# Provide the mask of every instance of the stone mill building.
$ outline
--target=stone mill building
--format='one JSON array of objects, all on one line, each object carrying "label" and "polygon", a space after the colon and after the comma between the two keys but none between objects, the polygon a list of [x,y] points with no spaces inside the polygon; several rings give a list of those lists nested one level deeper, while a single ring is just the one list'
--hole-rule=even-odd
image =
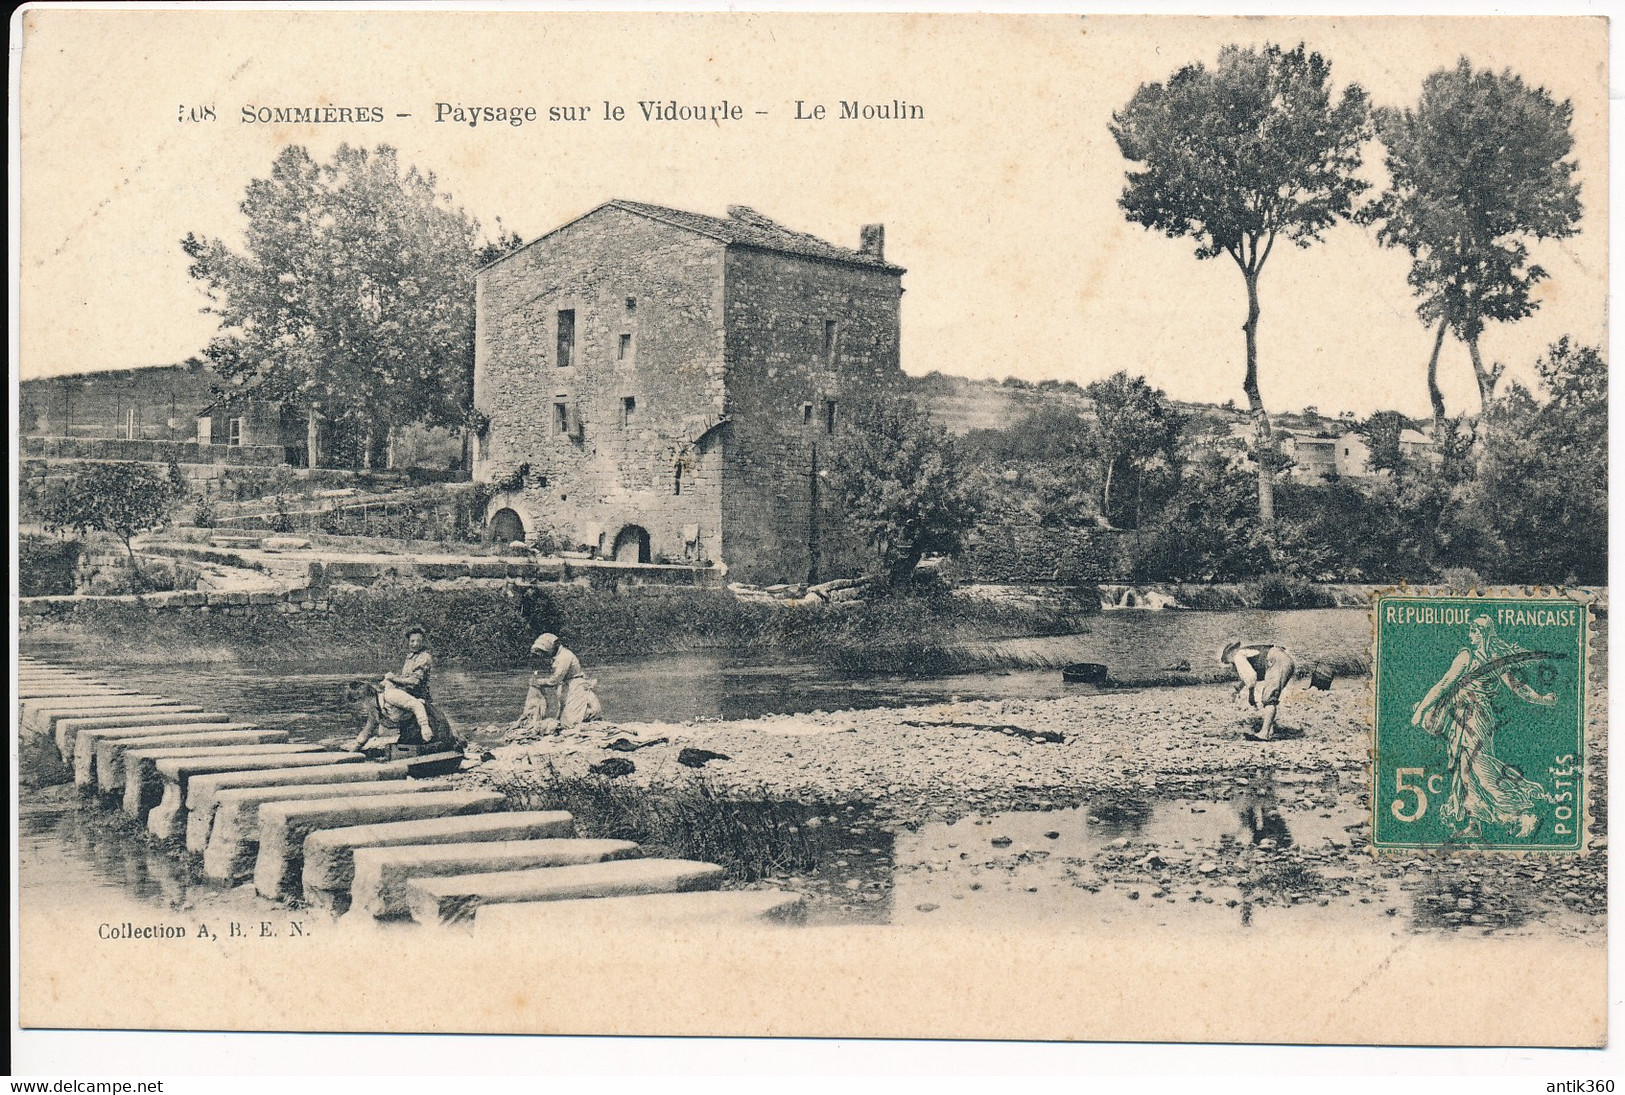
[{"label": "stone mill building", "polygon": [[885,261],[883,226],[863,226],[854,250],[794,231],[741,205],[718,217],[614,199],[485,267],[477,277],[475,405],[487,422],[475,446],[474,477],[498,488],[487,517],[500,538],[527,537],[626,561],[725,564],[730,579],[759,582],[819,580],[854,571],[859,560],[832,498],[827,476],[844,419],[872,385],[898,376],[901,268]]}]

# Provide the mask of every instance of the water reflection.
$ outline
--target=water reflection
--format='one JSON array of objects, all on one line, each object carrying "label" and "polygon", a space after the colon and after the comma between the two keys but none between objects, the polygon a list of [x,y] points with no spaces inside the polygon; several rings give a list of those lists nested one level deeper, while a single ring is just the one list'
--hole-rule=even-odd
[{"label": "water reflection", "polygon": [[188,864],[176,860],[144,839],[142,834],[122,822],[122,815],[110,815],[75,802],[27,806],[20,811],[18,830],[20,884],[37,892],[50,892],[55,902],[67,905],[99,900],[112,892],[174,909],[188,908],[197,880]]}]

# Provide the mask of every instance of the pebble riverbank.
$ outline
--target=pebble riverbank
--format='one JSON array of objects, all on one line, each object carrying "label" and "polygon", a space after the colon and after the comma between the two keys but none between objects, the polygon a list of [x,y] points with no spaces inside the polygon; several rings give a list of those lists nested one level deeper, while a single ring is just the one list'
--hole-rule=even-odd
[{"label": "pebble riverbank", "polygon": [[[858,848],[813,878],[773,879],[850,904],[864,899],[885,906],[874,913],[898,922],[984,905],[994,891],[1032,895],[1034,909],[1059,892],[1078,900],[1055,915],[1086,914],[1099,920],[1162,923],[1171,904],[1235,910],[1226,922],[1246,927],[1257,908],[1302,917],[1320,908],[1351,922],[1429,930],[1503,932],[1556,931],[1602,938],[1606,900],[1604,691],[1593,693],[1591,740],[1593,827],[1590,854],[1580,858],[1430,853],[1374,857],[1368,845],[1369,683],[1354,679],[1323,693],[1295,686],[1283,700],[1277,741],[1254,740],[1259,717],[1222,686],[1163,688],[1028,701],[982,701],[727,721],[593,725],[577,733],[493,747],[491,759],[459,779],[496,784],[524,772],[582,776],[609,757],[626,758],[635,767],[620,780],[658,790],[701,776],[719,790],[809,802],[855,803],[896,840],[894,853]],[[684,748],[723,754],[698,772],[677,762]],[[618,739],[634,745],[665,740],[625,752],[607,748]],[[1066,823],[1084,825],[1076,840]]]}]

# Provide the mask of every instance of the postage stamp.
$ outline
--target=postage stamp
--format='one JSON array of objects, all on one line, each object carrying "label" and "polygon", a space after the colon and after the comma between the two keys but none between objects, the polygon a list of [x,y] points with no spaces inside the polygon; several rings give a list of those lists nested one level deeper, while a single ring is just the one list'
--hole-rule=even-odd
[{"label": "postage stamp", "polygon": [[1373,849],[1471,848],[1574,853],[1584,849],[1587,773],[1585,765],[1586,679],[1588,656],[1588,602],[1573,594],[1492,597],[1385,593],[1374,596],[1375,616],[1373,778]]}]

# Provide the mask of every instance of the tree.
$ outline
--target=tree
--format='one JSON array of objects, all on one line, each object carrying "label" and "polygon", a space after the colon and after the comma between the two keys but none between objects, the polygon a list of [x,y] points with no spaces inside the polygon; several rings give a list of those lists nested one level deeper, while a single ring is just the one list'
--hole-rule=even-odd
[{"label": "tree", "polygon": [[951,438],[906,397],[885,394],[870,401],[847,420],[834,460],[836,490],[848,522],[875,552],[891,586],[904,585],[926,552],[952,553],[959,549],[963,533],[974,525],[977,509],[973,493],[961,472],[958,454]]},{"label": "tree", "polygon": [[137,533],[162,522],[176,493],[175,488],[143,463],[131,462],[93,463],[69,479],[55,496],[46,500],[43,522],[49,530],[104,531],[117,536],[126,548],[132,567],[136,566],[132,542]]},{"label": "tree", "polygon": [[1377,131],[1386,148],[1387,188],[1359,217],[1376,226],[1379,243],[1407,250],[1413,261],[1407,280],[1420,300],[1416,310],[1424,325],[1437,327],[1427,371],[1436,435],[1444,430],[1445,405],[1437,383],[1438,358],[1447,329],[1466,344],[1479,390],[1481,415],[1488,411],[1504,366],[1484,366],[1478,342],[1487,321],[1514,322],[1539,307],[1530,290],[1549,275],[1541,266],[1528,264],[1530,242],[1574,235],[1581,212],[1579,184],[1571,178],[1578,165],[1566,158],[1572,148],[1570,102],[1556,103],[1544,88],[1527,86],[1512,72],[1475,71],[1464,56],[1453,69],[1439,69],[1426,79],[1416,108],[1376,110]]},{"label": "tree", "polygon": [[316,426],[319,416],[361,439],[363,462],[370,466],[398,427],[414,422],[457,425],[472,398],[473,286],[478,225],[436,188],[435,175],[410,167],[402,171],[393,148],[381,145],[374,151],[341,145],[331,161],[317,164],[302,147],[288,146],[276,157],[269,178],[252,180],[240,208],[246,218],[244,251],[189,233],[182,242],[194,276],[207,288],[207,311],[220,317],[221,329],[204,354],[235,392],[245,390],[307,411],[314,467]]},{"label": "tree", "polygon": [[[1154,460],[1162,458],[1173,464],[1176,447],[1184,425],[1185,417],[1171,408],[1163,391],[1150,387],[1144,377],[1131,377],[1122,369],[1108,378],[1090,383],[1084,390],[1094,405],[1092,433],[1101,486],[1100,513],[1112,524],[1112,486],[1124,474],[1132,475],[1138,489],[1142,471]],[[1133,524],[1138,527],[1137,512]]]},{"label": "tree", "polygon": [[1608,450],[1607,365],[1598,347],[1571,344],[1567,336],[1552,346],[1535,367],[1547,402],[1541,403],[1520,385],[1513,385],[1505,398],[1492,405],[1490,416],[1497,426],[1484,450],[1477,483],[1475,516],[1504,545],[1503,571],[1514,581],[1557,584],[1568,580],[1597,585],[1607,581],[1607,456]]},{"label": "tree", "polygon": [[1356,427],[1357,431],[1364,436],[1369,450],[1369,462],[1372,469],[1393,471],[1401,466],[1402,456],[1400,441],[1403,431],[1410,426],[1404,416],[1395,411],[1379,411],[1374,413]]},{"label": "tree", "polygon": [[1173,237],[1193,237],[1199,261],[1227,254],[1241,271],[1247,290],[1245,393],[1255,422],[1260,520],[1266,528],[1273,522],[1274,440],[1257,378],[1258,279],[1279,237],[1305,248],[1321,239],[1326,229],[1350,215],[1352,200],[1369,186],[1352,175],[1360,164],[1360,145],[1368,130],[1368,100],[1359,85],[1350,85],[1333,102],[1329,61],[1299,45],[1296,49],[1224,47],[1212,71],[1197,62],[1180,69],[1165,83],[1142,84],[1123,110],[1114,114],[1111,131],[1124,157],[1144,168],[1131,171],[1119,204],[1130,221]]}]

